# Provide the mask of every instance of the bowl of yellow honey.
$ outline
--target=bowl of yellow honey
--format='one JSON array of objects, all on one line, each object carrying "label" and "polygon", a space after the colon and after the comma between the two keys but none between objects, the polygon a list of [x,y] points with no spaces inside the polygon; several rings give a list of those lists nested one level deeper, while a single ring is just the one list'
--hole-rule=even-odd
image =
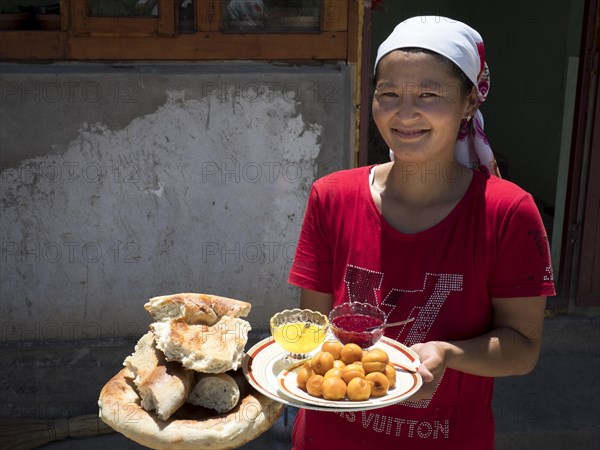
[{"label": "bowl of yellow honey", "polygon": [[279,312],[272,316],[270,320],[270,327],[272,336],[276,343],[289,353],[287,357],[298,360],[307,358],[311,352],[317,348],[323,343],[329,327],[328,317],[321,313],[307,309],[293,309]]}]

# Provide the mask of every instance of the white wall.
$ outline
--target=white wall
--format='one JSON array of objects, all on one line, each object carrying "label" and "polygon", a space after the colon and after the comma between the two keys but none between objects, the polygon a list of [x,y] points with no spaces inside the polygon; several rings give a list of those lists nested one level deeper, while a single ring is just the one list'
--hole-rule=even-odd
[{"label": "white wall", "polygon": [[348,166],[352,149],[350,142],[349,73],[344,66],[300,67],[237,64],[225,65],[103,66],[61,64],[49,66],[3,65],[1,69],[1,221],[1,340],[42,341],[142,335],[150,321],[142,306],[151,296],[186,291],[213,293],[248,300],[254,305],[249,319],[255,329],[268,329],[268,319],[275,311],[297,305],[297,292],[287,284],[287,274],[294,252],[309,187],[317,176]]}]

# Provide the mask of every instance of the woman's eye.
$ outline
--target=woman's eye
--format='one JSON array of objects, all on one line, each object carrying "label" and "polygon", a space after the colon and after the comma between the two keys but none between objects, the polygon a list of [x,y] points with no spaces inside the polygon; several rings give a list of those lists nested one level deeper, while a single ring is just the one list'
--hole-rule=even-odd
[{"label": "woman's eye", "polygon": [[397,98],[398,96],[398,94],[392,91],[376,91],[376,95],[380,97],[389,98]]},{"label": "woman's eye", "polygon": [[424,92],[420,94],[421,99],[422,98],[432,98],[437,96],[435,93],[431,92]]}]

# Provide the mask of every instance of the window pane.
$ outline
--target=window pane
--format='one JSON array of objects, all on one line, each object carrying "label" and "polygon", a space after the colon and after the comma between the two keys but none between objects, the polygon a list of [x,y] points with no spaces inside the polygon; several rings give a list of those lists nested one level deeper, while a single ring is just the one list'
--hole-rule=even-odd
[{"label": "window pane", "polygon": [[179,32],[184,33],[195,32],[195,23],[194,4],[193,0],[179,0]]},{"label": "window pane", "polygon": [[39,0],[35,1],[13,0],[0,0],[0,13],[14,13],[34,11],[36,13],[59,14],[60,10],[60,3],[56,0]]},{"label": "window pane", "polygon": [[223,0],[223,31],[242,32],[296,32],[319,31],[321,0]]},{"label": "window pane", "polygon": [[0,13],[2,13],[2,17],[0,17],[0,30],[60,30],[60,4],[55,0],[47,0],[29,1],[25,2],[22,0],[0,0]]},{"label": "window pane", "polygon": [[125,16],[148,17],[158,17],[158,0],[89,0],[89,10],[91,16]]}]

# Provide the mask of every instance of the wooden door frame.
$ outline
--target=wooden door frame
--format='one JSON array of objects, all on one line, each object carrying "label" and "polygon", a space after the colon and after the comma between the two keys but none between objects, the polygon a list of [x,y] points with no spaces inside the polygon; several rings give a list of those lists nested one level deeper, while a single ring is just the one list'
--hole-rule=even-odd
[{"label": "wooden door frame", "polygon": [[560,308],[566,311],[577,305],[600,306],[591,298],[582,299],[582,292],[591,285],[592,274],[590,269],[585,263],[586,258],[593,258],[593,251],[585,242],[590,239],[590,218],[598,212],[598,206],[590,203],[589,188],[596,185],[598,175],[590,172],[591,163],[597,160],[597,150],[592,150],[600,146],[600,131],[593,119],[600,117],[599,83],[598,60],[600,45],[598,34],[600,23],[600,5],[598,0],[586,0],[584,11],[584,18],[576,99],[570,165],[568,179],[560,265],[557,293],[559,297]]}]

